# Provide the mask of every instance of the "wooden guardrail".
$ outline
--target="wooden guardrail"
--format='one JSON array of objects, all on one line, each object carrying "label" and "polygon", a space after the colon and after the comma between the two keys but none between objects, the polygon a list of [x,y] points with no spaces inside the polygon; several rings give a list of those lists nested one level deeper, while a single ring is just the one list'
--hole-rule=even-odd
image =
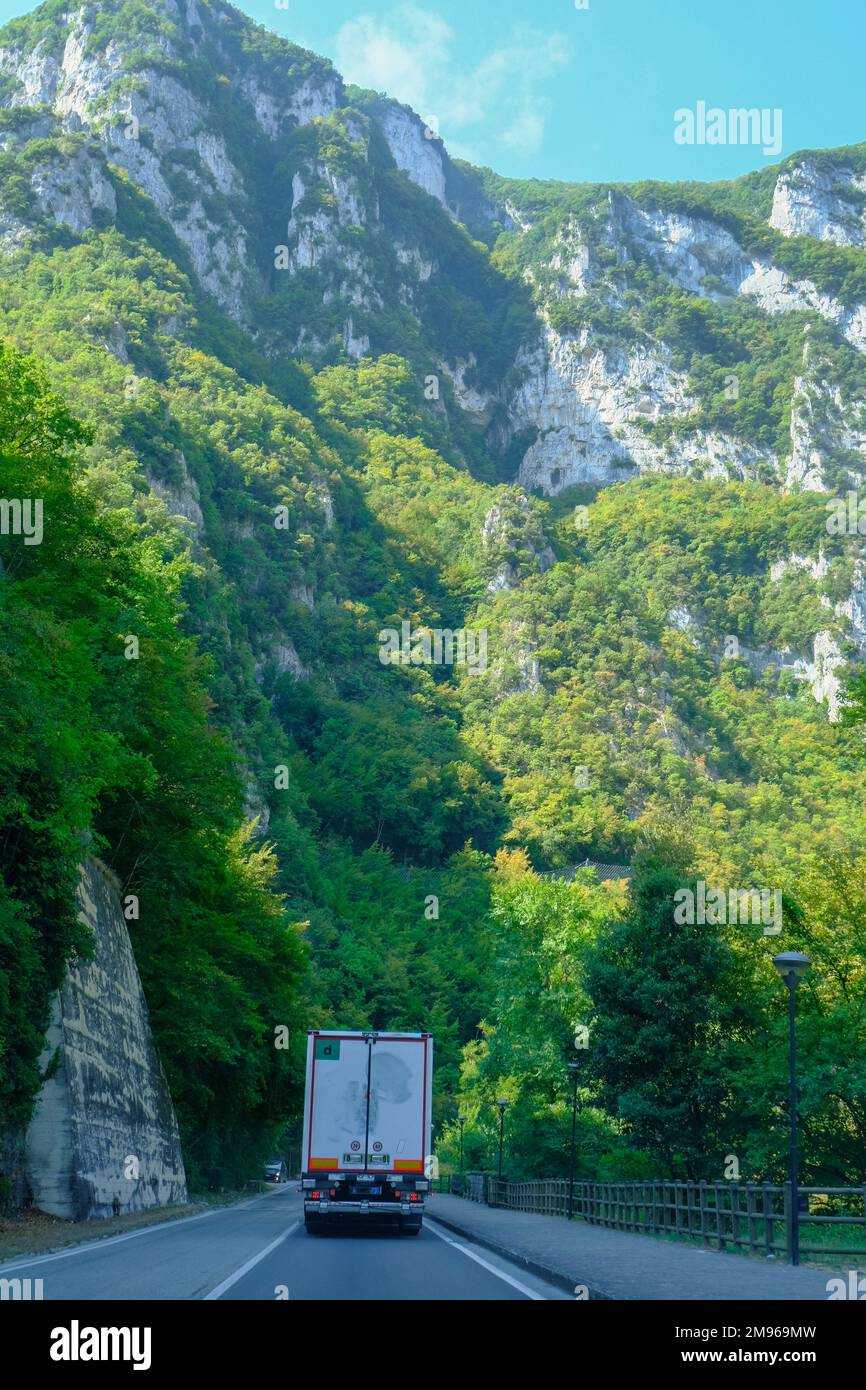
[{"label": "wooden guardrail", "polygon": [[[753,1254],[790,1256],[793,1207],[790,1184],[720,1183],[660,1180],[649,1182],[601,1183],[580,1181],[574,1184],[574,1216],[590,1223],[639,1234],[674,1234],[722,1250],[730,1249]],[[858,1187],[807,1186],[799,1188],[803,1254],[866,1255],[866,1184]],[[493,1206],[562,1217],[568,1214],[568,1179],[548,1179],[517,1182],[483,1173],[469,1173],[451,1179],[451,1191]],[[811,1228],[844,1228],[859,1227],[863,1234],[862,1248],[843,1243],[832,1245],[812,1244],[805,1233]]]}]

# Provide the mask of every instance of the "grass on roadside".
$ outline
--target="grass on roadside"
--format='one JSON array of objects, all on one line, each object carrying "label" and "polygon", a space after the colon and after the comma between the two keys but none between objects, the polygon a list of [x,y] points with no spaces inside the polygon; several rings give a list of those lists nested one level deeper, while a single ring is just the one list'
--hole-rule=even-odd
[{"label": "grass on roadside", "polygon": [[[187,1203],[149,1209],[108,1218],[85,1221],[72,1221],[50,1215],[33,1208],[11,1212],[0,1217],[0,1262],[9,1261],[19,1256],[46,1254],[76,1244],[109,1237],[152,1225],[200,1214],[210,1209],[229,1205],[251,1195],[251,1189],[231,1190],[192,1195]],[[259,1191],[277,1190],[270,1184],[259,1184]]]}]

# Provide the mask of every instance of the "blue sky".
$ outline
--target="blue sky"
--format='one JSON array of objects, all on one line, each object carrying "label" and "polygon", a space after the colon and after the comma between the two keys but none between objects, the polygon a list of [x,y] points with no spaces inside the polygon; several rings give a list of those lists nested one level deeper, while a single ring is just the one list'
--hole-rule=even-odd
[{"label": "blue sky", "polygon": [[[424,118],[434,117],[451,151],[509,175],[579,180],[728,179],[800,149],[866,141],[863,63],[866,15],[864,0],[576,0],[505,0],[242,0],[238,7],[272,30],[332,58],[348,80],[383,90],[414,106]],[[781,111],[781,156],[767,156],[754,144],[677,144],[674,139],[676,111],[696,108],[699,101],[711,108],[755,108]],[[0,20],[36,8],[25,0],[0,0]]]}]

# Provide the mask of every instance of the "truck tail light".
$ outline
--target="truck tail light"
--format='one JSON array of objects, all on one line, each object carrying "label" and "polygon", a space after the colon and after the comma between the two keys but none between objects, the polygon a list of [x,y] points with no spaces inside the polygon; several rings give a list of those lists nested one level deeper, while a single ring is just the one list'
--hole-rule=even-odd
[{"label": "truck tail light", "polygon": [[337,1189],[332,1187],[329,1191],[330,1198],[335,1198],[337,1195]]},{"label": "truck tail light", "polygon": [[413,1191],[408,1194],[408,1198],[410,1202],[416,1202],[420,1200],[418,1193]]},{"label": "truck tail light", "polygon": [[321,1194],[318,1190],[314,1190],[309,1194],[311,1200],[320,1200]]}]

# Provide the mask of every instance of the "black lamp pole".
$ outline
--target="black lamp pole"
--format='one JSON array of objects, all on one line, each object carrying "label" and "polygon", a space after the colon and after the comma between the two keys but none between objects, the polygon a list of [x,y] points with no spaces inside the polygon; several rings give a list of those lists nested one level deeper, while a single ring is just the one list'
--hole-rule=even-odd
[{"label": "black lamp pole", "polygon": [[797,985],[812,964],[809,958],[798,953],[790,952],[774,957],[774,963],[788,989],[789,997],[789,1096],[790,1142],[791,1228],[791,1265],[800,1265],[799,1240],[798,1139],[798,1098],[797,1075],[796,1019],[795,998]]},{"label": "black lamp pole", "polygon": [[502,1177],[503,1161],[504,1121],[505,1112],[508,1102],[504,1100],[498,1100],[496,1103],[499,1109],[499,1149],[498,1178],[501,1182]]},{"label": "black lamp pole", "polygon": [[573,1083],[572,1104],[572,1117],[569,1185],[567,1216],[569,1220],[573,1220],[574,1208],[574,1192],[576,1145],[576,1129],[577,1095],[579,1064],[575,1059],[568,1063]]},{"label": "black lamp pole", "polygon": [[460,1174],[463,1175],[464,1171],[464,1129],[466,1121],[466,1116],[458,1115],[458,1121],[460,1128]]}]

